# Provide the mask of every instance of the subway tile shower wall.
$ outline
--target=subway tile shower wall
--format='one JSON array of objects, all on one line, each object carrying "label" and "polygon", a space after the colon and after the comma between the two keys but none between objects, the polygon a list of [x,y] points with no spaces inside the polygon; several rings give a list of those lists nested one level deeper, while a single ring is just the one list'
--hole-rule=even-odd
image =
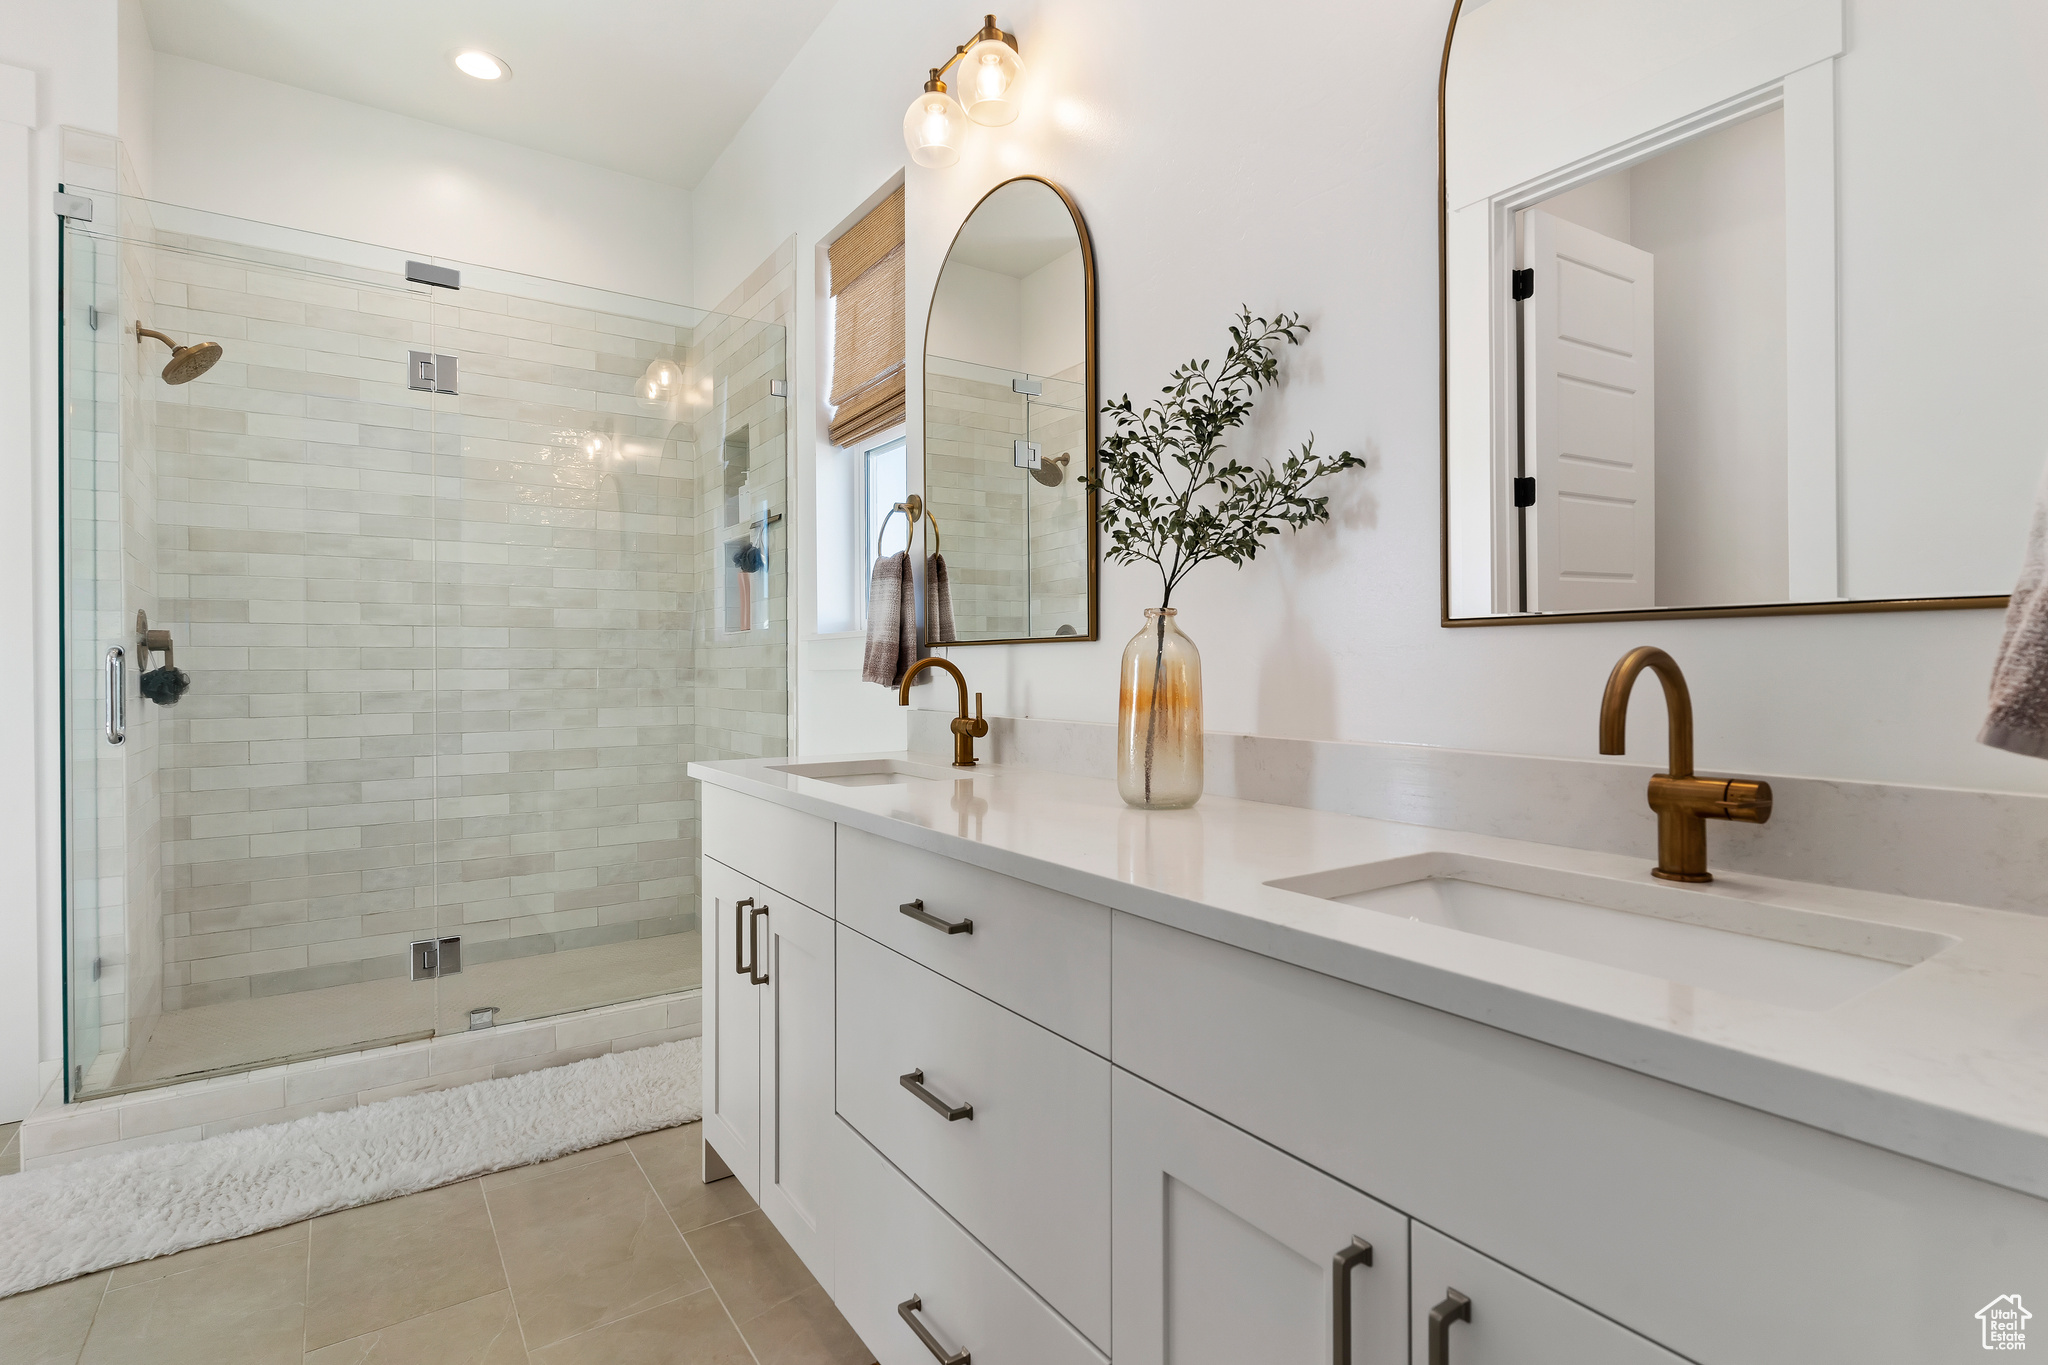
[{"label": "subway tile shower wall", "polygon": [[[708,579],[699,491],[702,427],[728,418],[729,393],[694,420],[640,411],[632,385],[655,355],[703,359],[706,346],[685,329],[474,289],[429,292],[390,276],[301,265],[236,246],[160,236],[149,308],[159,328],[223,341],[227,357],[199,383],[156,390],[158,593],[193,689],[164,719],[165,1009],[401,976],[410,939],[459,933],[468,963],[695,929],[695,815],[684,752],[756,753],[756,736],[698,735],[691,690],[709,624],[697,618]],[[461,357],[459,397],[408,391],[406,351],[426,347]],[[612,442],[593,458],[588,433]]]}]

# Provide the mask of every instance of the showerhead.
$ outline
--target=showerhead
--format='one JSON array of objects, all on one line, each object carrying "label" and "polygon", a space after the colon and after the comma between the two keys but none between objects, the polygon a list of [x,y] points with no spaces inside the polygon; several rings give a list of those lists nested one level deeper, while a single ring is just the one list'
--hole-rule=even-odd
[{"label": "showerhead", "polygon": [[162,378],[167,384],[180,385],[189,382],[203,374],[219,361],[223,354],[223,348],[218,342],[208,341],[182,347],[163,333],[143,327],[139,322],[135,328],[139,339],[144,336],[152,337],[171,347],[173,355],[162,371]]},{"label": "showerhead", "polygon": [[1042,459],[1039,466],[1029,470],[1032,477],[1044,486],[1057,487],[1063,482],[1066,468],[1071,458],[1071,452],[1066,452],[1057,457]]}]

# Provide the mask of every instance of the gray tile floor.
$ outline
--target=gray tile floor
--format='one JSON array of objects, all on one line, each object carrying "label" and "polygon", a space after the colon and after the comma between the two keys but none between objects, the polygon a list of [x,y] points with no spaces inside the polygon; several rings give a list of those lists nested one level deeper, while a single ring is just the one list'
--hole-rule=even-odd
[{"label": "gray tile floor", "polygon": [[[0,1300],[0,1365],[366,1365],[869,1365],[872,1360],[811,1275],[733,1179],[706,1186],[699,1179],[701,1124],[691,1124],[557,1159],[90,1276]],[[13,1127],[0,1128],[0,1174],[15,1169]]]}]

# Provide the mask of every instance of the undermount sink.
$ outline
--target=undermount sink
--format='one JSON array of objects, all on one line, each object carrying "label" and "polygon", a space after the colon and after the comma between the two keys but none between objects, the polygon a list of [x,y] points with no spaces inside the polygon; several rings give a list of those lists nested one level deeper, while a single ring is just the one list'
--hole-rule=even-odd
[{"label": "undermount sink", "polygon": [[1616,881],[1484,859],[1427,854],[1392,867],[1384,863],[1268,883],[1348,905],[1735,996],[1811,1012],[1831,1008],[1924,961],[1954,941],[1946,935],[1703,891]]},{"label": "undermount sink", "polygon": [[894,760],[845,760],[773,765],[770,770],[847,787],[902,786],[916,782],[945,781],[964,775],[941,767],[931,767]]}]

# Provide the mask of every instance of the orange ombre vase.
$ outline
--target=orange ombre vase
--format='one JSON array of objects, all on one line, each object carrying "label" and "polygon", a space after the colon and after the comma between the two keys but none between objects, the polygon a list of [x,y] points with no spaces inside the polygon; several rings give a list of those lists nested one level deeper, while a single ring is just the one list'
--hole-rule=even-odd
[{"label": "orange ombre vase", "polygon": [[1174,608],[1146,609],[1146,625],[1128,644],[1122,656],[1118,737],[1118,789],[1129,805],[1143,809],[1184,809],[1197,803],[1203,791],[1202,679],[1199,650],[1174,622]]}]

